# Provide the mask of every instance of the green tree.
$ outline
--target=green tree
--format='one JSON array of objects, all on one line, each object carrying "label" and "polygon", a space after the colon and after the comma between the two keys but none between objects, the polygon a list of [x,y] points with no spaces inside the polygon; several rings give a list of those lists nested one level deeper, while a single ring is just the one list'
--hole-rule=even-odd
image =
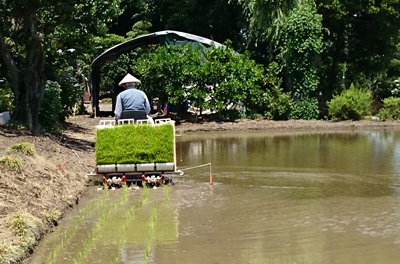
[{"label": "green tree", "polygon": [[318,13],[323,16],[323,26],[326,30],[324,36],[325,49],[321,57],[323,69],[321,73],[322,91],[329,100],[335,90],[341,90],[348,87],[350,83],[357,82],[372,90],[375,96],[389,96],[388,89],[383,89],[385,84],[385,80],[389,73],[388,71],[396,53],[396,46],[399,42],[400,24],[400,1],[396,0],[370,1],[355,1],[349,0],[345,1],[325,0],[316,1],[318,8]]},{"label": "green tree", "polygon": [[[152,27],[145,29],[150,32],[154,32],[164,30],[176,30],[198,35],[204,37],[209,38],[221,43],[229,39],[233,41],[233,47],[237,50],[244,51],[245,47],[245,34],[246,24],[244,16],[242,12],[242,7],[236,1],[224,0],[166,0],[138,1],[126,0],[123,4],[127,6],[124,13],[115,20],[111,28],[110,33],[114,33],[123,36],[129,31],[135,32],[138,31],[138,27],[150,23]],[[136,29],[131,29],[133,25]]]},{"label": "green tree", "polygon": [[207,108],[220,113],[230,109],[234,105],[240,102],[249,109],[258,107],[262,105],[263,88],[266,81],[265,74],[263,67],[257,64],[246,55],[242,55],[238,54],[228,47],[220,48],[193,48],[189,45],[183,47],[177,46],[160,47],[153,53],[144,55],[136,61],[138,61],[134,68],[134,72],[137,72],[142,81],[141,88],[149,95],[160,97],[161,100],[169,102],[173,104],[179,104],[189,100],[197,107],[201,109]]},{"label": "green tree", "polygon": [[310,2],[305,1],[291,12],[290,12],[282,27],[282,33],[281,40],[282,42],[280,55],[284,64],[286,88],[292,93],[293,100],[291,117],[295,119],[317,119],[319,114],[315,91],[318,89],[319,81],[317,57],[322,51],[322,17],[316,13],[316,7]]},{"label": "green tree", "polygon": [[0,14],[2,21],[0,28],[0,53],[1,63],[7,71],[7,79],[15,96],[16,109],[14,117],[26,124],[31,131],[36,134],[40,132],[39,113],[47,77],[44,70],[47,60],[47,49],[55,46],[50,44],[56,41],[55,36],[60,35],[67,39],[71,38],[85,40],[90,32],[104,32],[107,28],[105,23],[120,12],[120,0],[115,0],[106,2],[98,0],[92,1],[82,1],[78,3],[63,2],[51,0],[36,1],[24,0],[17,2],[9,0],[0,1]]},{"label": "green tree", "polygon": [[278,36],[277,27],[291,10],[299,4],[299,0],[287,0],[283,1],[263,0],[236,0],[243,6],[243,11],[246,17],[249,22],[249,28],[257,38],[261,40],[267,36]]},{"label": "green tree", "polygon": [[262,89],[266,81],[264,68],[260,65],[257,65],[254,61],[250,59],[248,54],[238,54],[228,47],[222,48],[214,48],[207,51],[205,57],[205,62],[199,69],[201,78],[203,83],[200,87],[206,88],[208,101],[204,102],[206,107],[218,112],[223,112],[234,108],[236,104],[241,103],[249,110],[254,109],[262,104]]},{"label": "green tree", "polygon": [[184,88],[192,85],[192,83],[194,70],[193,65],[190,61],[195,61],[199,62],[199,55],[192,49],[188,46],[184,47],[178,46],[160,46],[152,53],[144,53],[138,58],[136,63],[133,67],[133,72],[137,72],[141,80],[141,88],[146,92],[149,97],[159,97],[161,101],[165,102],[167,101],[174,104],[182,103],[188,100],[188,95]]},{"label": "green tree", "polygon": [[132,30],[126,33],[126,35],[128,39],[132,39],[136,37],[151,33],[148,31],[152,26],[152,24],[150,22],[146,21],[138,21],[132,26]]}]

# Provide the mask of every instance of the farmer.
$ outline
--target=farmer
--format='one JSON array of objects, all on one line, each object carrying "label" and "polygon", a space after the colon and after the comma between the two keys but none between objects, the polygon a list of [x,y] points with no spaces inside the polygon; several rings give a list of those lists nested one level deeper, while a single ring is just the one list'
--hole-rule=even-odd
[{"label": "farmer", "polygon": [[128,74],[120,81],[119,86],[123,87],[125,90],[118,95],[116,101],[116,105],[114,113],[115,113],[115,120],[120,119],[122,111],[135,110],[145,111],[147,115],[147,120],[149,124],[154,124],[154,120],[149,116],[151,109],[149,101],[147,95],[142,91],[137,89],[136,86],[140,84],[140,80],[130,74]]}]

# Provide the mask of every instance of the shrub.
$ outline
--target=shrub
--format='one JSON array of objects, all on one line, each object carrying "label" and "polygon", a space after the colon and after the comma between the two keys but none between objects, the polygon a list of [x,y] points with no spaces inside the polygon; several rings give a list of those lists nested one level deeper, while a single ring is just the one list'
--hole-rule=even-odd
[{"label": "shrub", "polygon": [[263,94],[264,105],[266,106],[266,110],[264,114],[268,119],[281,120],[286,120],[289,118],[290,110],[290,104],[291,100],[290,95],[291,94],[285,93],[278,87],[273,86],[275,87],[273,87]]},{"label": "shrub", "polygon": [[61,216],[61,212],[56,209],[52,208],[42,213],[42,215],[48,224],[49,223],[50,225],[54,225],[54,224]]},{"label": "shrub", "polygon": [[368,114],[370,111],[372,100],[366,90],[357,87],[351,84],[350,88],[343,91],[340,95],[336,96],[330,101],[327,103],[328,107],[328,112],[331,117],[340,119],[349,120],[360,120],[363,116]]},{"label": "shrub", "polygon": [[231,120],[233,121],[239,119],[243,117],[243,112],[235,109],[224,109],[219,112],[220,118],[224,120]]},{"label": "shrub", "polygon": [[0,157],[0,165],[6,166],[6,167],[17,170],[17,171],[21,171],[22,167],[22,161],[18,158],[10,156],[6,156],[4,157]]},{"label": "shrub", "polygon": [[7,82],[3,83],[5,84],[0,84],[0,113],[6,111],[12,111],[13,109],[13,101],[14,99],[12,91]]},{"label": "shrub", "polygon": [[44,94],[39,115],[39,122],[47,132],[54,133],[59,133],[60,131],[59,125],[60,115],[62,114],[63,108],[61,102],[61,89],[58,83],[52,81],[48,81],[46,85]]},{"label": "shrub", "polygon": [[40,238],[40,233],[42,228],[42,224],[40,220],[31,214],[27,212],[22,211],[18,211],[13,214],[9,217],[7,222],[8,226],[12,229],[15,234],[20,237],[26,242],[30,241],[29,245],[26,245],[29,247]]},{"label": "shrub", "polygon": [[378,112],[378,115],[382,120],[389,119],[399,120],[400,118],[400,98],[392,97],[388,97],[383,100],[384,105],[382,109]]},{"label": "shrub", "polygon": [[9,153],[19,152],[29,156],[34,156],[35,154],[35,150],[34,145],[28,142],[21,142],[23,143],[18,143],[11,146],[7,148],[7,153],[11,154]]},{"label": "shrub", "polygon": [[318,102],[316,98],[304,98],[304,99],[294,102],[292,102],[291,107],[290,118],[293,119],[304,119],[306,120],[317,119],[319,115]]},{"label": "shrub", "polygon": [[263,117],[263,115],[258,113],[254,113],[250,112],[247,116],[247,118],[254,120],[259,119]]},{"label": "shrub", "polygon": [[22,251],[18,247],[14,245],[10,242],[0,242],[0,263],[5,264],[14,263],[18,263],[18,261],[20,258]]},{"label": "shrub", "polygon": [[142,163],[165,162],[172,162],[174,159],[174,138],[173,125],[169,124],[155,126],[147,125],[124,125],[111,128],[98,129],[96,132],[96,161],[98,165],[109,164],[127,164]]}]

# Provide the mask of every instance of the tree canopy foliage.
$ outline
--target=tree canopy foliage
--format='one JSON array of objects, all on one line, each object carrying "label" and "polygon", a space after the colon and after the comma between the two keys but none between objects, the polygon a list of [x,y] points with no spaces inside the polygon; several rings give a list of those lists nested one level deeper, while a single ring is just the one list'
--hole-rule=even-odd
[{"label": "tree canopy foliage", "polygon": [[19,1],[4,0],[0,2],[0,14],[2,21],[0,28],[0,51],[2,75],[6,78],[14,94],[16,106],[14,116],[26,124],[33,133],[40,133],[39,112],[47,79],[52,75],[57,76],[63,75],[67,77],[63,69],[65,65],[63,54],[67,49],[74,51],[80,48],[77,54],[82,54],[92,34],[104,34],[107,29],[107,21],[111,18],[118,15],[120,11],[120,1],[81,1],[74,3],[50,0],[36,1],[25,0]]}]

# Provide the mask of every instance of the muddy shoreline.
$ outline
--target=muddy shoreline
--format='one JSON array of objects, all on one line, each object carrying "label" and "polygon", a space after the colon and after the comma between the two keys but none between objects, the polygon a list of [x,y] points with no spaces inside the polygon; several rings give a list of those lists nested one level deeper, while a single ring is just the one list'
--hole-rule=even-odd
[{"label": "muddy shoreline", "polygon": [[[296,131],[300,130],[305,131],[330,131],[353,130],[370,130],[391,129],[395,130],[400,129],[400,122],[394,121],[383,121],[375,122],[371,120],[349,121],[312,120],[297,120],[277,121],[262,119],[242,119],[234,121],[207,121],[193,122],[185,120],[176,120],[176,132],[194,133],[196,132],[219,131],[245,131],[260,130],[283,131]],[[114,118],[110,117],[92,118],[88,116],[76,116],[69,119],[67,125],[67,129],[65,132],[69,133],[70,128],[74,126],[86,129],[94,133],[95,126],[99,124],[100,120],[110,120]]]},{"label": "muddy shoreline", "polygon": [[258,130],[281,131],[293,132],[301,130],[302,131],[335,131],[358,130],[395,130],[400,129],[400,122],[393,121],[375,122],[367,120],[359,121],[343,121],[339,122],[315,120],[296,120],[280,121],[262,120],[264,119],[256,120],[246,120],[248,119],[231,122],[215,122],[193,123],[188,122],[177,124],[176,129],[179,132],[196,132],[219,131],[245,131]]}]

